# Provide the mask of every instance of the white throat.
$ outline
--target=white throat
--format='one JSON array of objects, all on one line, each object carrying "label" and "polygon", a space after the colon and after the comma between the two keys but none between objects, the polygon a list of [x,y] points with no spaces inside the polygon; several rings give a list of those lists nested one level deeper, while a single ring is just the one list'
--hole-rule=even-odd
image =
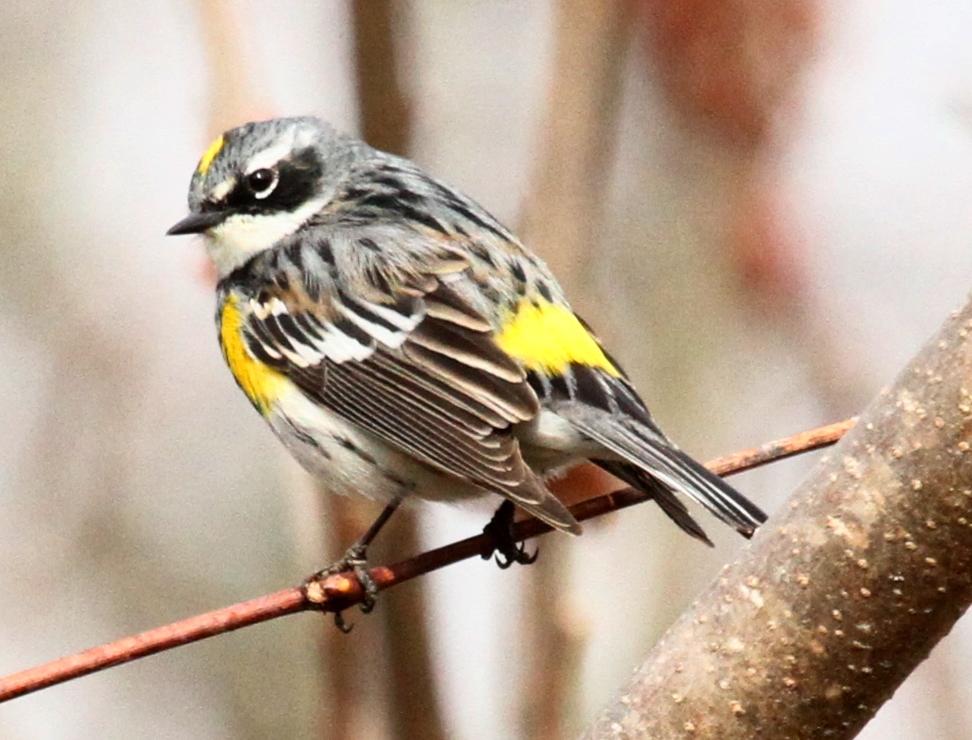
[{"label": "white throat", "polygon": [[315,213],[323,207],[327,199],[322,196],[309,201],[295,211],[255,215],[241,214],[230,216],[221,224],[207,231],[205,237],[207,253],[213,262],[221,279],[248,261],[257,254],[276,245],[279,241],[294,233]]}]

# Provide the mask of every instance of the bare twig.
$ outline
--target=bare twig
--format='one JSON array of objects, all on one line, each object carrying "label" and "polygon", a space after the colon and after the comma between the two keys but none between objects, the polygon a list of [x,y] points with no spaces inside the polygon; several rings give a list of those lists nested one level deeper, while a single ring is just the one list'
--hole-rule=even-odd
[{"label": "bare twig", "polygon": [[307,609],[306,599],[301,589],[291,588],[157,628],[14,674],[0,680],[0,702],[107,668],[212,636],[235,630],[243,627]]},{"label": "bare twig", "polygon": [[[304,588],[291,588],[154,629],[4,677],[0,681],[0,702],[5,701],[113,666],[128,662],[209,637],[289,614],[311,610],[334,612],[344,610],[363,601],[363,592],[360,584],[352,574],[338,574]],[[379,589],[383,590],[459,561],[477,556],[488,557],[493,549],[493,538],[481,534],[419,555],[392,565],[372,568],[369,573]],[[707,467],[723,475],[741,472],[763,464],[836,442],[853,422],[847,420],[711,461]],[[570,509],[580,522],[650,500],[648,496],[633,489],[627,488],[577,504]],[[551,531],[549,526],[535,519],[526,519],[513,526],[517,540],[529,539]]]},{"label": "bare twig", "polygon": [[710,470],[720,476],[726,476],[752,469],[793,456],[834,444],[856,423],[856,417],[813,429],[726,456],[707,463]]},{"label": "bare twig", "polygon": [[841,444],[823,460],[738,557],[680,618],[650,653],[617,702],[602,712],[585,737],[595,740],[614,738],[738,738],[847,739],[855,736],[972,603],[972,458],[969,441],[972,424],[972,353],[972,303],[953,315],[890,387],[873,402]]}]

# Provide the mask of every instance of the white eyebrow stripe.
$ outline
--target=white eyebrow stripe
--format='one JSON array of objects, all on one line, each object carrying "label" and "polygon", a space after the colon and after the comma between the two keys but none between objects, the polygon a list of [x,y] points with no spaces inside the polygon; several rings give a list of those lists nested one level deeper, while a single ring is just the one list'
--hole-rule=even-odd
[{"label": "white eyebrow stripe", "polygon": [[293,151],[293,135],[286,139],[256,154],[248,161],[245,173],[248,175],[259,169],[268,169],[272,168]]}]

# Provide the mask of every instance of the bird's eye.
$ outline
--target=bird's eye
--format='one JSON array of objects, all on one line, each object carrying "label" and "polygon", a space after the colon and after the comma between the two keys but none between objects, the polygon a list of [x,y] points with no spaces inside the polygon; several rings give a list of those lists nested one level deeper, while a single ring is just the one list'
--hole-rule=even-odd
[{"label": "bird's eye", "polygon": [[272,192],[277,183],[277,175],[272,169],[262,168],[254,171],[245,177],[247,186],[254,196],[258,198],[265,198]]}]

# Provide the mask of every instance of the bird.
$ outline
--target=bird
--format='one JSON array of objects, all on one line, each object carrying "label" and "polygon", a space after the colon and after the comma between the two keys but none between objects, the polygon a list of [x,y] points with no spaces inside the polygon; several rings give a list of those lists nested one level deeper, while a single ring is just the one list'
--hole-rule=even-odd
[{"label": "bird", "polygon": [[170,235],[201,234],[217,275],[216,326],[222,353],[239,387],[297,461],[332,492],[361,494],[387,505],[382,515],[342,559],[321,574],[353,570],[366,588],[365,611],[373,607],[376,590],[365,569],[367,547],[401,502],[413,496],[452,503],[497,494],[503,501],[486,530],[494,535],[500,566],[533,561],[510,532],[516,507],[565,533],[581,534],[580,524],[546,484],[550,479],[587,460],[649,495],[684,532],[712,544],[678,495],[684,495],[748,538],[767,518],[758,507],[679,448],[659,428],[625,372],[570,304],[547,265],[478,203],[406,159],[373,148],[313,116],[253,121],[223,133],[203,154],[190,180],[187,215],[166,232]]}]

